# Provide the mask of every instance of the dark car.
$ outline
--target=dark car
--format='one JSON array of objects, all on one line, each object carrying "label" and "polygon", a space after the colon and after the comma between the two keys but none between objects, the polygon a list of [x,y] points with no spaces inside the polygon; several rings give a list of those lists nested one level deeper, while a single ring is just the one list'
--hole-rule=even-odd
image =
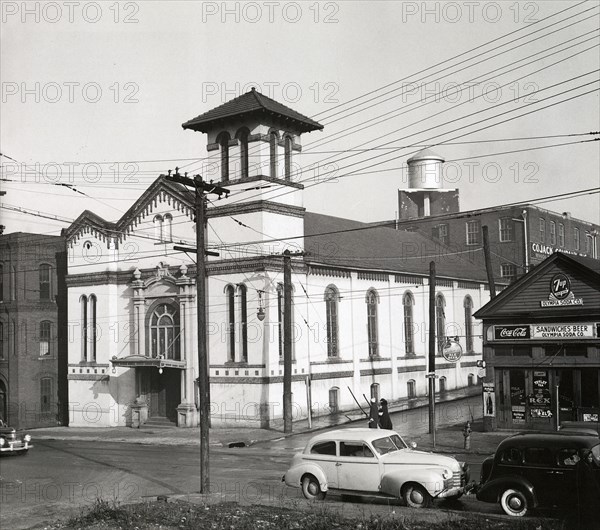
[{"label": "dark car", "polygon": [[484,502],[499,503],[506,514],[513,516],[524,516],[530,508],[544,508],[559,507],[576,509],[583,503],[583,499],[590,498],[594,499],[600,493],[600,441],[599,437],[582,434],[527,434],[523,433],[509,437],[500,443],[494,456],[487,459],[483,462],[481,470],[481,482],[477,489],[477,499]]},{"label": "dark car", "polygon": [[0,454],[15,454],[19,455],[26,454],[29,449],[33,447],[31,444],[31,435],[18,435],[15,429],[7,425],[4,421],[0,420]]}]

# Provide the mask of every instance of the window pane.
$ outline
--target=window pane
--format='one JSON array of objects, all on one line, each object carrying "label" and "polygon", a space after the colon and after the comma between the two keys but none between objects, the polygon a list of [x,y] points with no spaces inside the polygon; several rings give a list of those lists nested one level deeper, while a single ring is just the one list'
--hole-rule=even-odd
[{"label": "window pane", "polygon": [[311,449],[311,454],[318,454],[329,455],[336,456],[336,443],[333,441],[328,441],[326,442],[322,442],[314,445]]}]

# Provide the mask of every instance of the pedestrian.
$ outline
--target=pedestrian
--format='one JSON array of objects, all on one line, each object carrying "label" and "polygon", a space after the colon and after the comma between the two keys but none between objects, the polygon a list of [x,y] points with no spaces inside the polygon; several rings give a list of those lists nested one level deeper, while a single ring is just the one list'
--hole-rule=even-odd
[{"label": "pedestrian", "polygon": [[591,451],[587,450],[583,452],[582,458],[577,463],[576,471],[577,481],[576,485],[578,494],[577,511],[577,523],[572,527],[581,530],[587,530],[593,528],[597,528],[596,524],[600,518],[600,506],[598,502],[600,498],[600,485],[595,477],[597,465],[594,461],[593,455]]},{"label": "pedestrian", "polygon": [[393,427],[391,419],[389,415],[387,399],[386,401],[383,397],[380,401],[380,407],[378,412],[379,418],[379,426],[381,429],[392,430]]},{"label": "pedestrian", "polygon": [[377,403],[375,398],[371,398],[370,405],[370,409],[368,427],[374,429],[379,428],[379,421],[378,408]]}]

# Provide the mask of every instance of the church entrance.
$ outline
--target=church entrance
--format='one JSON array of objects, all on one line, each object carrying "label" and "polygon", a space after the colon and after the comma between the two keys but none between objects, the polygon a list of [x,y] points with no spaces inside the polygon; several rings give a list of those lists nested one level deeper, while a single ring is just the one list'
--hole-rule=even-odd
[{"label": "church entrance", "polygon": [[164,419],[175,423],[177,420],[177,407],[181,401],[180,386],[181,370],[170,368],[164,368],[162,375],[157,368],[146,368],[141,368],[141,394],[145,396],[146,402],[148,406],[148,419]]}]

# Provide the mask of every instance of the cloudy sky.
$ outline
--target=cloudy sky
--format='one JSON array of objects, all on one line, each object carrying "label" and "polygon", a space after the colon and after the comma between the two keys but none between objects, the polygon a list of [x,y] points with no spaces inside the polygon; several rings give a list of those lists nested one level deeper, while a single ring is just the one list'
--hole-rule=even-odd
[{"label": "cloudy sky", "polygon": [[[86,208],[115,221],[159,174],[175,166],[212,178],[204,134],[183,130],[180,124],[256,86],[257,90],[324,124],[325,129],[302,136],[303,152],[296,160],[302,167],[295,178],[306,184],[305,205],[311,211],[367,221],[393,219],[397,210],[397,189],[406,186],[405,160],[426,145],[446,158],[445,186],[460,188],[462,210],[546,197],[597,187],[599,179],[598,139],[599,124],[598,73],[600,58],[598,51],[599,2],[547,1],[531,2],[287,1],[243,2],[150,1],[134,2],[2,2],[1,40],[2,113],[0,135],[3,206],[33,209],[62,222],[1,209],[6,232],[25,231],[56,234]],[[598,194],[539,203],[543,207],[599,223]]]}]

